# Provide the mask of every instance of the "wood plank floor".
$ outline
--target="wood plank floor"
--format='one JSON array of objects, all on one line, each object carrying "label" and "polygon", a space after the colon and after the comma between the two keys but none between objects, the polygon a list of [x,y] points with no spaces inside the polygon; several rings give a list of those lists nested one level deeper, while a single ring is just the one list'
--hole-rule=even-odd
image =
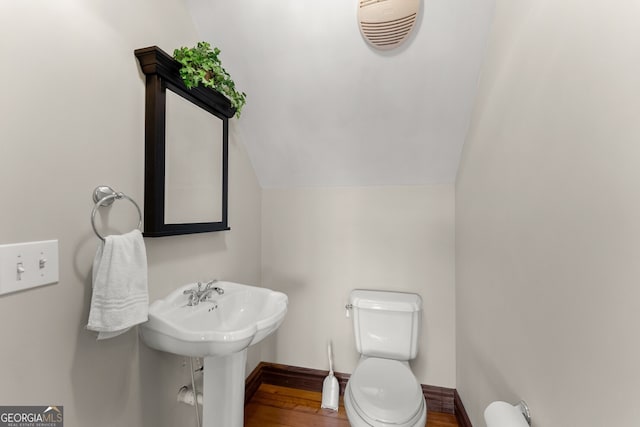
[{"label": "wood plank floor", "polygon": [[[261,384],[254,396],[245,406],[245,427],[349,427],[343,403],[341,398],[338,412],[320,409],[321,401],[321,393],[301,390],[266,384]],[[454,415],[428,412],[426,427],[459,427]]]}]

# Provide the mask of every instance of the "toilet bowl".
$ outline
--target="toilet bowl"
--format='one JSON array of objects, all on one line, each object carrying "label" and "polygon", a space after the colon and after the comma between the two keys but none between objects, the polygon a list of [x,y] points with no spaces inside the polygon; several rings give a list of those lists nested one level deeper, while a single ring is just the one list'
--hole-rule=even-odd
[{"label": "toilet bowl", "polygon": [[354,427],[411,427],[424,426],[426,422],[426,403],[420,385],[406,363],[393,360],[377,358],[366,358],[359,363],[347,384],[344,395],[344,404],[350,424]]},{"label": "toilet bowl", "polygon": [[356,347],[361,357],[347,384],[344,395],[344,403],[349,423],[354,427],[424,427],[426,421],[427,407],[421,387],[411,370],[408,361],[416,357],[422,306],[421,296],[415,294],[383,291],[355,290],[351,292],[349,308],[353,309],[353,317]]}]

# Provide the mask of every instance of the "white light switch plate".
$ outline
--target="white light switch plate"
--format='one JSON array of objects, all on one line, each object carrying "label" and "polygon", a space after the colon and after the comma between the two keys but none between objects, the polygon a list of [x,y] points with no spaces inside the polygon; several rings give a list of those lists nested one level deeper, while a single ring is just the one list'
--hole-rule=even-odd
[{"label": "white light switch plate", "polygon": [[0,294],[4,294],[58,282],[59,276],[58,241],[54,240],[0,245]]}]

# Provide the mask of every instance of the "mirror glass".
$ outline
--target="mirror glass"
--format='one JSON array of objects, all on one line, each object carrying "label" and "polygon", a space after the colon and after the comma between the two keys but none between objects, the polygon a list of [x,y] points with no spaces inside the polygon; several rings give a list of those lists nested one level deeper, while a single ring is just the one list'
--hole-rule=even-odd
[{"label": "mirror glass", "polygon": [[222,222],[222,193],[223,165],[222,161],[223,121],[214,115],[168,89],[166,93],[165,164],[165,183],[164,218],[166,224],[175,224],[209,222]]}]

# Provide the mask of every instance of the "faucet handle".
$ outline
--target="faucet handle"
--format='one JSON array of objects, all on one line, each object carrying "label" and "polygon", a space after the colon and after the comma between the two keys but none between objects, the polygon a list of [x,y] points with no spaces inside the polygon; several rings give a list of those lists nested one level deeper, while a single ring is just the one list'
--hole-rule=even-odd
[{"label": "faucet handle", "polygon": [[196,301],[198,298],[198,293],[199,292],[194,289],[187,289],[183,291],[183,295],[188,295],[188,304],[186,305],[191,306],[196,305]]},{"label": "faucet handle", "polygon": [[218,282],[218,279],[213,279],[209,281],[205,284],[205,291],[210,290],[212,286],[213,285]]}]

